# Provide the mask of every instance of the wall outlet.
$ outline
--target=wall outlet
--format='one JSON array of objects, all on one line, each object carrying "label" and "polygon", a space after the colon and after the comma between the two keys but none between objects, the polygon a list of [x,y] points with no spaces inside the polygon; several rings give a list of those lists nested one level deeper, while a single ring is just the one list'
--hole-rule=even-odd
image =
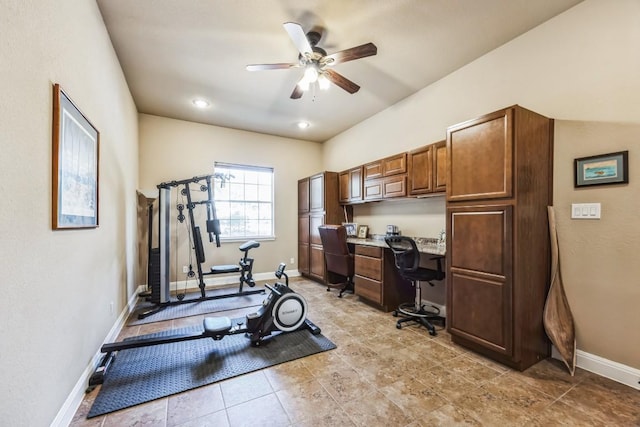
[{"label": "wall outlet", "polygon": [[182,268],[182,272],[184,273],[188,273],[189,271],[189,267],[185,265]]},{"label": "wall outlet", "polygon": [[294,264],[295,262],[295,258],[291,257],[293,258],[290,258],[290,264]]},{"label": "wall outlet", "polygon": [[114,301],[110,302],[110,314],[113,315],[114,313],[114,302],[112,302]]}]

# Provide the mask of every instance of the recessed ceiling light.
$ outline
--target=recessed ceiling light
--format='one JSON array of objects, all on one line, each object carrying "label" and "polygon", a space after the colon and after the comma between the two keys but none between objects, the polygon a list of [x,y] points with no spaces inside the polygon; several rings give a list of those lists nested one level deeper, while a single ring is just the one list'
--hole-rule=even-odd
[{"label": "recessed ceiling light", "polygon": [[195,99],[192,101],[195,106],[199,108],[206,108],[210,106],[210,104],[207,100],[199,98],[200,99]]},{"label": "recessed ceiling light", "polygon": [[304,121],[301,121],[297,123],[298,128],[303,129],[305,129],[309,127],[310,125],[309,123]]}]

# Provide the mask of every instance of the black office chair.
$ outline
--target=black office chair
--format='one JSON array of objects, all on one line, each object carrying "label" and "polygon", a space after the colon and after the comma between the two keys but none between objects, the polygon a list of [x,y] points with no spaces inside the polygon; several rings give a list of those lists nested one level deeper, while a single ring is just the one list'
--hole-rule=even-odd
[{"label": "black office chair", "polygon": [[437,307],[432,306],[433,311],[427,311],[422,303],[420,281],[426,281],[433,287],[432,280],[441,280],[445,278],[445,274],[442,269],[441,261],[443,257],[437,256],[429,259],[436,260],[437,266],[437,270],[428,268],[420,267],[420,253],[414,240],[405,236],[386,236],[385,241],[393,253],[395,258],[395,263],[401,276],[407,280],[411,281],[415,289],[415,300],[411,303],[403,303],[393,313],[394,316],[401,315],[405,317],[397,321],[396,328],[401,329],[404,322],[414,321],[425,326],[428,330],[430,335],[435,336],[436,332],[435,328],[429,320],[443,320]]},{"label": "black office chair", "polygon": [[327,292],[332,287],[341,287],[338,297],[342,297],[342,294],[346,291],[354,292],[354,288],[353,278],[354,274],[354,256],[348,250],[346,230],[344,226],[340,225],[331,225],[325,224],[318,227],[323,247],[326,264],[327,274]]}]

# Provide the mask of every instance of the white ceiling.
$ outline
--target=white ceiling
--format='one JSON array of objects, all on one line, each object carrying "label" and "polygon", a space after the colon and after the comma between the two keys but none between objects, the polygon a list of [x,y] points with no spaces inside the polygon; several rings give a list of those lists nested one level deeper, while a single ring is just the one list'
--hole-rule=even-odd
[{"label": "white ceiling", "polygon": [[[97,0],[99,7],[139,112],[190,121],[314,141],[324,141],[425,87],[470,62],[573,6],[582,0],[216,0]],[[333,69],[362,87],[357,93],[351,95],[333,84],[328,91],[307,92],[300,100],[288,98],[302,74],[301,68],[251,72],[244,69],[247,64],[297,62],[298,52],[281,24],[290,21],[299,22],[306,31],[319,24],[326,29],[320,44],[329,54],[372,41],[378,48],[377,55],[335,65]],[[197,110],[192,103],[195,97],[205,98],[211,102],[209,109]],[[312,126],[301,131],[294,124],[301,120],[307,120]]]}]

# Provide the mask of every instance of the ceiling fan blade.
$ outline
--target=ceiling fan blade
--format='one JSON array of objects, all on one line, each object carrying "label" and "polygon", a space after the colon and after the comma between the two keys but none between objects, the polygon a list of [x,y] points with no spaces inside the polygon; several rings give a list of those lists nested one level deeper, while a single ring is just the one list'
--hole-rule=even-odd
[{"label": "ceiling fan blade", "polygon": [[377,47],[372,43],[367,43],[362,45],[355,47],[343,50],[326,56],[323,60],[323,62],[329,65],[333,65],[365,57],[372,56],[377,54]]},{"label": "ceiling fan blade", "polygon": [[346,91],[352,94],[357,92],[361,88],[358,85],[331,69],[325,69],[324,73],[329,80],[336,85],[340,87]]},{"label": "ceiling fan blade", "polygon": [[291,99],[300,99],[302,96],[304,92],[300,87],[298,84],[296,84],[293,91],[290,96]]},{"label": "ceiling fan blade", "polygon": [[283,69],[294,68],[299,67],[299,64],[283,63],[276,63],[272,64],[251,64],[246,66],[247,71],[260,71],[264,70]]},{"label": "ceiling fan blade", "polygon": [[289,36],[292,40],[298,51],[304,56],[313,52],[310,44],[303,29],[299,24],[292,22],[287,22],[283,24],[283,25]]}]

